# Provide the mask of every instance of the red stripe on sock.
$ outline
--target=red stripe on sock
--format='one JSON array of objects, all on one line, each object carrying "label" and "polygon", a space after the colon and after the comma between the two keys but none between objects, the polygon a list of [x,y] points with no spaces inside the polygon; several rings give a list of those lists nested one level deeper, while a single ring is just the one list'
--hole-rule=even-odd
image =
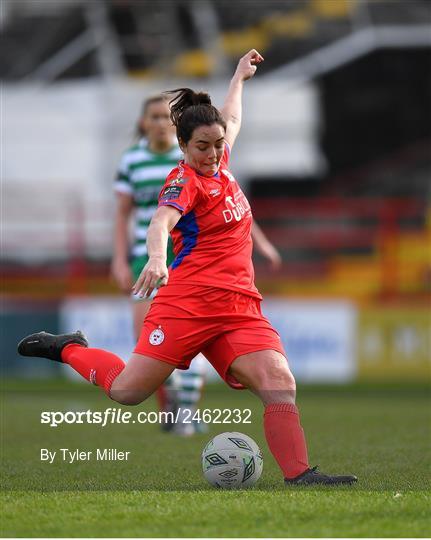
[{"label": "red stripe on sock", "polygon": [[266,439],[271,452],[279,465],[285,478],[294,478],[302,473],[309,468],[306,442],[304,433],[300,424],[298,408],[293,404],[285,403],[270,404],[266,406],[264,416],[264,426]]}]

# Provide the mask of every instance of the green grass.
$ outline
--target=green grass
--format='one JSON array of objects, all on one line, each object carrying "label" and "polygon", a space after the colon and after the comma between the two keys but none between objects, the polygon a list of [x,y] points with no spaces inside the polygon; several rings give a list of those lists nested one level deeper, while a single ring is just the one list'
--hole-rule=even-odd
[{"label": "green grass", "polygon": [[257,490],[237,493],[200,491],[192,492],[176,491],[168,492],[110,492],[88,493],[66,492],[50,494],[23,493],[19,495],[10,493],[4,496],[3,512],[7,516],[3,534],[9,536],[42,537],[146,537],[290,537],[346,537],[403,536],[414,537],[427,536],[426,532],[429,528],[429,498],[423,493],[406,493],[401,497],[395,499],[391,493],[361,492],[348,493],[288,492]]},{"label": "green grass", "polygon": [[[56,428],[40,424],[41,410],[102,410],[119,405],[109,401],[100,391],[89,386],[54,381],[46,383],[28,381],[8,384],[3,394],[2,421],[2,493],[1,535],[12,537],[200,537],[290,537],[294,536],[329,537],[351,536],[404,537],[425,537],[431,534],[429,515],[430,423],[429,393],[425,387],[393,386],[305,387],[298,390],[298,402],[309,445],[310,461],[326,472],[358,474],[360,481],[355,487],[331,488],[284,488],[279,470],[267,448],[262,427],[262,406],[250,393],[233,391],[221,385],[208,386],[202,406],[208,408],[252,408],[252,424],[211,425],[210,433],[184,439],[161,433],[157,425],[62,425]],[[217,433],[233,430],[243,432],[254,438],[264,452],[264,473],[255,488],[236,492],[219,491],[206,484],[200,469],[200,453],[206,442]],[[98,447],[132,451],[129,462],[83,462],[70,464],[59,461],[49,464],[40,461],[40,448],[94,450]],[[155,400],[136,408],[120,407],[124,410],[155,410]]]}]

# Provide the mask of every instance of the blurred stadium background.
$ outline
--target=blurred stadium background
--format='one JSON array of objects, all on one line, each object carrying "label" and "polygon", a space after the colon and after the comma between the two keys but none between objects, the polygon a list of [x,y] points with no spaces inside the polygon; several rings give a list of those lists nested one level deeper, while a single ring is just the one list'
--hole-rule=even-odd
[{"label": "blurred stadium background", "polygon": [[26,333],[41,329],[54,331],[82,327],[94,346],[107,347],[127,357],[133,345],[128,300],[120,295],[109,278],[114,201],[112,185],[120,154],[130,144],[142,99],[156,92],[181,86],[207,89],[220,106],[238,58],[254,46],[266,59],[245,90],[243,127],[233,155],[232,170],[248,194],[257,221],[283,255],[283,268],[270,274],[263,261],[256,259],[257,283],[265,297],[264,309],[283,336],[295,372],[300,381],[327,382],[430,380],[431,213],[430,198],[431,145],[431,6],[428,0],[156,0],[2,0],[0,70],[2,78],[2,218],[1,223],[2,361],[6,376],[48,377],[59,374],[60,366],[27,361],[25,373],[16,354],[16,342]]}]

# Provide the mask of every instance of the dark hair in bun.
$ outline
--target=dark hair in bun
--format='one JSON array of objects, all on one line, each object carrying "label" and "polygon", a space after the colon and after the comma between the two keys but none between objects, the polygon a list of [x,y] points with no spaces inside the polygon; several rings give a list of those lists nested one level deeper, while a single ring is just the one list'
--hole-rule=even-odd
[{"label": "dark hair in bun", "polygon": [[218,109],[212,105],[210,96],[206,93],[202,92],[197,93],[189,88],[179,88],[165,93],[175,95],[170,101],[171,112],[170,116],[173,123],[176,127],[177,135],[178,140],[186,145],[191,138],[194,130],[201,125],[207,125],[218,124],[226,130],[226,123]]}]

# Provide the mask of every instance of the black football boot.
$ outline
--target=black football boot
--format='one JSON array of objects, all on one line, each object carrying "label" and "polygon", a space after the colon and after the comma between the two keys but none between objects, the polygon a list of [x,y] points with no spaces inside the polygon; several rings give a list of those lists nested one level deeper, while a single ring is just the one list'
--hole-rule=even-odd
[{"label": "black football boot", "polygon": [[334,485],[353,484],[358,481],[357,477],[353,475],[345,475],[335,476],[324,474],[318,471],[318,467],[317,466],[307,470],[298,476],[292,479],[285,479],[285,485]]},{"label": "black football boot", "polygon": [[48,333],[44,331],[32,334],[22,339],[18,345],[18,353],[23,356],[48,358],[55,361],[62,362],[61,353],[64,347],[69,344],[77,344],[88,348],[88,343],[84,334],[79,330],[74,333],[55,335]]}]

